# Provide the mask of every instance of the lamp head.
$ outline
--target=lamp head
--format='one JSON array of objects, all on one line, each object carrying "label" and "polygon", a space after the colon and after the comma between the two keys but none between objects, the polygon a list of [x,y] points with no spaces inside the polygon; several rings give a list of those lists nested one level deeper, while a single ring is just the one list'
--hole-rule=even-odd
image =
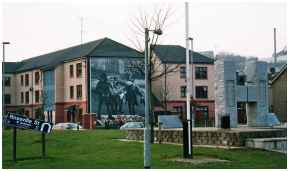
[{"label": "lamp head", "polygon": [[10,44],[10,42],[2,42],[2,44]]},{"label": "lamp head", "polygon": [[161,29],[157,29],[153,31],[154,33],[158,35],[162,35],[162,33],[163,33]]}]

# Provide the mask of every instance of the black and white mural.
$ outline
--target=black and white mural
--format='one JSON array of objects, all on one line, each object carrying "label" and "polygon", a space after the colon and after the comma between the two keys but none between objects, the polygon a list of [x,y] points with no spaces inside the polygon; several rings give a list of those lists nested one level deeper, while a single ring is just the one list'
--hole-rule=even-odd
[{"label": "black and white mural", "polygon": [[112,117],[112,115],[144,115],[144,94],[145,84],[143,70],[143,60],[134,58],[126,58],[108,57],[106,58],[91,58],[90,63],[91,93],[91,97],[90,104],[92,113],[96,113],[98,118],[102,116]]}]

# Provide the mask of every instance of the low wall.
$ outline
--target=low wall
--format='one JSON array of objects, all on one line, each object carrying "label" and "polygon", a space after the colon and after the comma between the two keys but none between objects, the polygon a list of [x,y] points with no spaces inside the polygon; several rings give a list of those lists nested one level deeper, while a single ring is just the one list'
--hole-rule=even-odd
[{"label": "low wall", "polygon": [[[245,146],[246,139],[251,138],[261,138],[282,137],[286,137],[286,129],[264,129],[242,128],[234,128],[229,130],[214,128],[194,128],[192,132],[193,145],[205,145],[228,146]],[[183,140],[182,129],[166,129],[159,131],[157,128],[153,131],[155,132],[154,136],[156,141],[171,143],[177,143],[182,144]],[[143,140],[143,129],[127,129],[127,139],[132,140]]]}]

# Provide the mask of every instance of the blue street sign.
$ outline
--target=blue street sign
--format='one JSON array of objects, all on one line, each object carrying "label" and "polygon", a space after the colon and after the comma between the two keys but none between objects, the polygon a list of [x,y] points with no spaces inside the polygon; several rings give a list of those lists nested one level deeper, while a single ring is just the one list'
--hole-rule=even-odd
[{"label": "blue street sign", "polygon": [[32,119],[27,117],[26,116],[14,113],[9,113],[5,116],[4,117],[4,123],[6,126],[20,128],[26,129],[30,129],[38,131],[45,133],[50,133],[52,129],[53,124],[49,122],[45,122],[41,120]]}]

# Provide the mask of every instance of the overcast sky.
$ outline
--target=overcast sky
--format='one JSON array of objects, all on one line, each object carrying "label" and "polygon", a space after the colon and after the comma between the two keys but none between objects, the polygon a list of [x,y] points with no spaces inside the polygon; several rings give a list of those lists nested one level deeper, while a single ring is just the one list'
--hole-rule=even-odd
[{"label": "overcast sky", "polygon": [[[80,1],[72,1],[75,3],[67,3],[63,1],[60,3],[37,2],[33,1],[22,3],[20,1],[12,2],[5,1],[2,5],[2,18],[3,40],[12,42],[6,49],[6,61],[16,61],[75,45],[80,43],[80,18],[84,17],[84,24],[83,41],[85,42],[107,37],[132,47],[134,46],[129,39],[133,37],[133,33],[129,27],[134,16],[139,14],[139,10],[145,10],[152,11],[156,7],[164,6],[162,2],[129,1],[115,2],[102,0],[101,3],[91,3]],[[195,40],[195,50],[200,51],[213,50],[217,52],[225,51],[248,56],[256,56],[260,58],[269,57],[273,54],[273,28],[277,27],[277,51],[281,50],[286,44],[287,33],[286,22],[286,6],[285,1],[267,2],[257,1],[253,3],[246,2],[230,3],[226,2],[218,3],[214,3],[206,1],[206,3],[196,3],[190,2],[190,34]],[[185,13],[184,2],[170,2],[169,6],[173,7],[174,13],[168,20],[169,25],[161,38],[161,44],[177,44],[185,46]]]}]

